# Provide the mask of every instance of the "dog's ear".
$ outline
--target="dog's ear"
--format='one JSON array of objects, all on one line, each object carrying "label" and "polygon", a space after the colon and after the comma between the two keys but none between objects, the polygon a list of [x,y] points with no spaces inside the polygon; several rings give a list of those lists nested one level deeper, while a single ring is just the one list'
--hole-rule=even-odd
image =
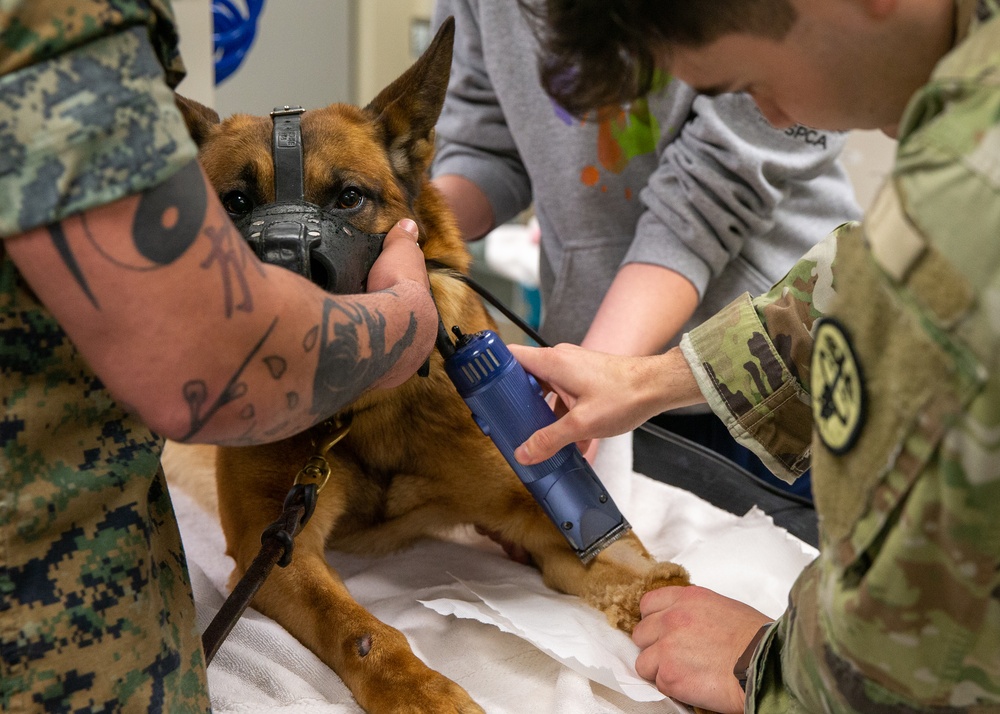
[{"label": "dog's ear", "polygon": [[441,26],[429,46],[418,60],[403,74],[381,92],[364,110],[375,116],[383,131],[385,142],[394,168],[414,193],[429,164],[434,151],[434,127],[440,114],[445,97],[450,71],[455,30],[455,18],[449,17]]},{"label": "dog's ear", "polygon": [[196,144],[200,147],[211,132],[220,122],[220,117],[214,110],[191,99],[185,97],[175,92],[175,103],[181,112],[187,126],[188,130]]}]

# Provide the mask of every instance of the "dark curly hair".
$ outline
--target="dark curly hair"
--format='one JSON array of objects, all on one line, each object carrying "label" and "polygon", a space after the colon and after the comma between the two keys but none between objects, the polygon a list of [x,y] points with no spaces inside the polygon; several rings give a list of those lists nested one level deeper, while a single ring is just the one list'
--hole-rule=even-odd
[{"label": "dark curly hair", "polygon": [[657,54],[673,46],[700,47],[727,33],[742,32],[778,39],[786,34],[796,17],[789,0],[518,0],[522,10],[528,17],[540,42],[539,70],[542,86],[566,110],[578,116],[609,105],[619,105],[648,94],[653,84]]}]

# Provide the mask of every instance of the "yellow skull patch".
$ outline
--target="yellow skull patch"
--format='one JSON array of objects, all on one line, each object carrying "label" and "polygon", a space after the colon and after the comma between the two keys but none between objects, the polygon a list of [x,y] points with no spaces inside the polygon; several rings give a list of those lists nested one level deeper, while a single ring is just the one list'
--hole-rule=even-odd
[{"label": "yellow skull patch", "polygon": [[857,439],[865,418],[865,398],[863,376],[846,331],[838,321],[830,318],[824,318],[817,322],[812,359],[812,407],[815,427],[823,443],[835,454],[842,454],[851,449]]}]

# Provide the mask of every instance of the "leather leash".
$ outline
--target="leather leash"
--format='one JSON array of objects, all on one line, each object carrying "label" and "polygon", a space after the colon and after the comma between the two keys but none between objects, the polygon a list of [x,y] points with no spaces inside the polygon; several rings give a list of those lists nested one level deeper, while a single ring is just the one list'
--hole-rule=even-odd
[{"label": "leather leash", "polygon": [[296,476],[294,484],[286,496],[281,516],[264,530],[261,536],[262,548],[202,635],[202,642],[208,667],[219,648],[261,587],[274,566],[285,567],[291,562],[294,540],[312,516],[319,493],[329,480],[331,469],[325,456],[333,446],[346,436],[350,428],[350,419],[343,421],[328,422],[329,432],[317,445],[316,450]]}]

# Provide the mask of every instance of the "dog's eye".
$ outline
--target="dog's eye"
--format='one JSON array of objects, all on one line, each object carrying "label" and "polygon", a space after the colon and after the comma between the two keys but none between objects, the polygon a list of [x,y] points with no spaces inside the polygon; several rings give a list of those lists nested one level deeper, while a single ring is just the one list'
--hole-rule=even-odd
[{"label": "dog's eye", "polygon": [[355,209],[361,206],[364,200],[364,196],[358,188],[354,187],[346,187],[339,195],[336,201],[337,208],[342,209]]},{"label": "dog's eye", "polygon": [[244,192],[237,190],[227,192],[221,198],[222,205],[231,217],[236,218],[242,217],[248,214],[252,211],[253,207],[252,201]]}]

